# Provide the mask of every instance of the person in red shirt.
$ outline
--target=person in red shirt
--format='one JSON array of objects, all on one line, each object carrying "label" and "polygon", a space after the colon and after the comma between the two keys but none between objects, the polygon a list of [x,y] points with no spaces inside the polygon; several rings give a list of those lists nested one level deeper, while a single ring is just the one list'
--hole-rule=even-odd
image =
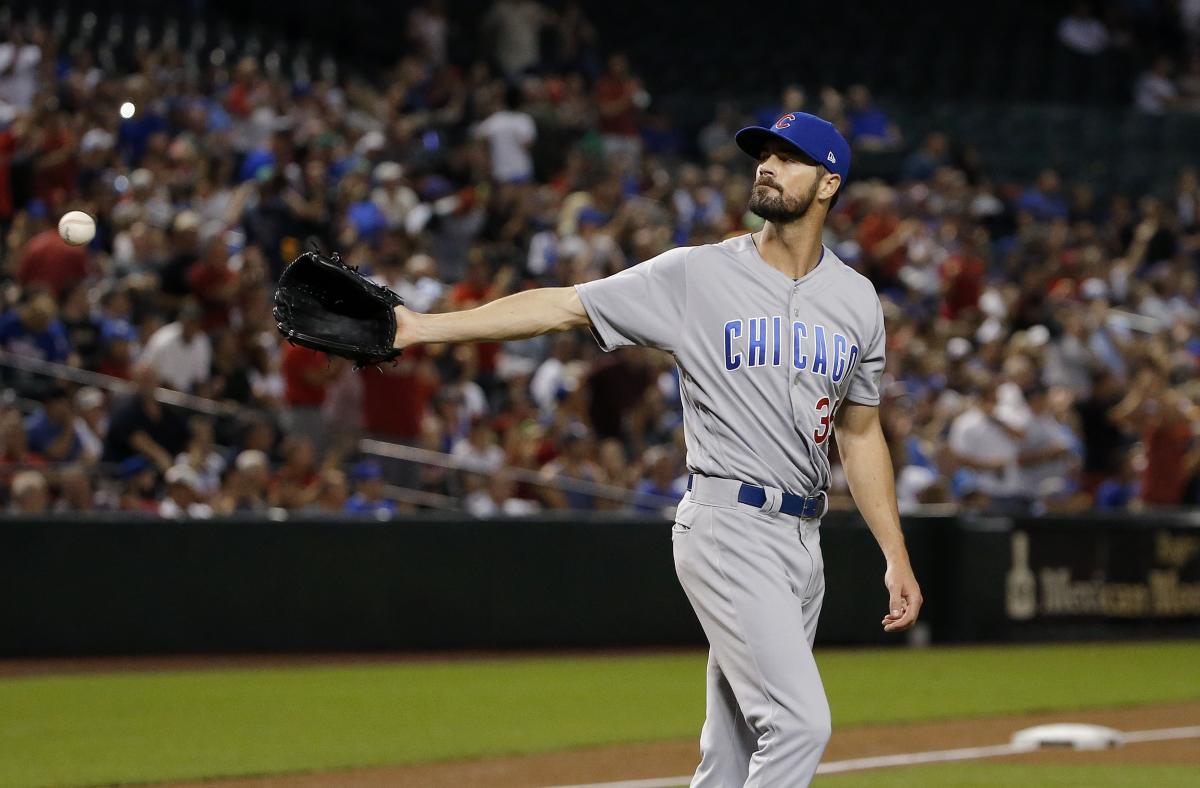
[{"label": "person in red shirt", "polygon": [[940,267],[943,300],[941,308],[942,316],[952,320],[957,319],[963,311],[976,309],[983,292],[986,272],[986,263],[978,252],[979,245],[976,239],[965,239],[961,249],[944,259]]},{"label": "person in red shirt", "polygon": [[53,105],[45,108],[33,126],[37,141],[36,147],[38,155],[34,163],[34,194],[53,210],[77,194],[78,188],[78,164],[76,139],[66,122],[66,114]]},{"label": "person in red shirt", "polygon": [[878,286],[896,283],[899,271],[905,263],[908,240],[917,227],[913,221],[901,221],[895,209],[895,194],[889,187],[878,186],[872,195],[870,208],[859,225],[857,239],[862,251],[868,277]]},{"label": "person in red shirt", "polygon": [[204,311],[201,322],[202,329],[207,332],[227,327],[230,321],[231,304],[235,303],[240,295],[240,278],[237,272],[230,270],[228,250],[223,238],[219,233],[204,244],[201,259],[191,266],[187,274],[188,288],[200,302]]},{"label": "person in red shirt", "polygon": [[1146,421],[1142,435],[1147,460],[1142,479],[1141,501],[1150,506],[1178,506],[1183,503],[1184,492],[1190,475],[1193,471],[1194,457],[1192,453],[1194,444],[1193,430],[1187,414],[1190,404],[1181,392],[1164,391]]},{"label": "person in red shirt", "polygon": [[24,289],[40,286],[49,289],[54,295],[56,300],[61,300],[62,295],[88,276],[88,257],[83,247],[72,247],[62,240],[55,229],[46,229],[29,240],[21,254],[16,277]]},{"label": "person in red shirt", "polygon": [[376,368],[364,370],[361,376],[363,392],[363,427],[373,437],[380,440],[414,444],[420,434],[421,423],[428,410],[429,403],[439,383],[438,373],[422,348],[416,347],[406,350],[395,365],[383,364]]},{"label": "person in red shirt", "polygon": [[22,126],[15,122],[0,131],[0,225],[6,228],[14,213],[14,203],[11,176],[11,162],[17,151]]},{"label": "person in red shirt", "polygon": [[624,54],[616,53],[608,59],[608,71],[597,80],[594,90],[594,97],[599,113],[599,127],[603,138],[606,156],[624,153],[636,156],[640,153],[638,118],[644,93],[640,82],[631,72],[628,60]]},{"label": "person in red shirt", "polygon": [[290,343],[285,349],[281,365],[285,386],[284,398],[289,408],[288,416],[290,430],[309,438],[321,450],[328,444],[329,430],[322,416],[321,407],[325,401],[329,386],[346,370],[348,362],[344,359],[331,357],[323,353]]}]

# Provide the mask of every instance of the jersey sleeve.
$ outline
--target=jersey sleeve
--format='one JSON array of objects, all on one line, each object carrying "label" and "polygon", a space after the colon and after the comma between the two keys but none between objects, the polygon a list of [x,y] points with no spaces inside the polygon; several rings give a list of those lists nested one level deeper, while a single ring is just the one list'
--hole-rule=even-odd
[{"label": "jersey sleeve", "polygon": [[648,346],[674,353],[681,335],[687,297],[685,267],[688,248],[677,248],[606,278],[576,286],[598,342],[605,351],[632,345]]},{"label": "jersey sleeve", "polygon": [[881,379],[885,363],[886,332],[881,304],[876,300],[877,312],[873,335],[867,347],[863,347],[861,359],[854,370],[846,398],[855,403],[874,406],[879,404]]}]

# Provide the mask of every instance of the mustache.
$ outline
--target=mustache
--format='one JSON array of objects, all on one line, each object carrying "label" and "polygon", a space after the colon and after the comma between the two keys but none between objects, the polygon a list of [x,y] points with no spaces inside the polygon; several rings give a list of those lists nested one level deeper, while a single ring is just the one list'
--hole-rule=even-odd
[{"label": "mustache", "polygon": [[763,178],[760,178],[754,182],[754,187],[762,186],[766,186],[782,192],[782,188],[772,180]]}]

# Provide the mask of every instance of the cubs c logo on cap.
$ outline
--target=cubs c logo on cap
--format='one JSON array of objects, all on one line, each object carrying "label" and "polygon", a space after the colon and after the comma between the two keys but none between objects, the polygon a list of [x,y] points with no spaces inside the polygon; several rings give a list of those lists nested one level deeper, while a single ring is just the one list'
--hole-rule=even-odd
[{"label": "cubs c logo on cap", "polygon": [[794,114],[788,113],[779,118],[774,125],[774,129],[784,129],[789,127],[796,118]]}]

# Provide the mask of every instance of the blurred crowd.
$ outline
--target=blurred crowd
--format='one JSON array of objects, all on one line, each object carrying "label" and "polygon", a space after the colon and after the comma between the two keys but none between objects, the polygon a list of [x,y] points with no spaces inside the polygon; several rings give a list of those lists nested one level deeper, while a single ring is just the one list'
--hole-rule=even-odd
[{"label": "blurred crowd", "polygon": [[[827,226],[825,244],[874,281],[884,301],[890,340],[883,413],[903,510],[939,503],[980,510],[1061,511],[1200,503],[1199,339],[1200,183],[1190,169],[1163,195],[1102,194],[1049,170],[1025,185],[997,181],[971,149],[939,133],[908,141],[865,87],[780,86],[779,101],[756,107],[721,104],[697,135],[686,134],[652,97],[627,56],[603,49],[580,3],[553,10],[532,0],[498,0],[478,24],[481,58],[460,64],[446,57],[453,24],[437,0],[414,7],[399,62],[371,78],[286,64],[278,56],[200,57],[181,40],[144,41],[125,62],[107,62],[40,27],[13,25],[0,44],[0,229],[3,233],[0,344],[7,397],[0,409],[0,494],[8,512],[146,511],[172,517],[273,511],[383,517],[424,507],[459,508],[481,517],[563,508],[657,511],[675,502],[686,484],[677,371],[667,355],[639,349],[604,355],[582,331],[512,343],[416,347],[392,365],[361,371],[281,340],[270,315],[270,296],[281,269],[314,238],[398,293],[417,311],[464,309],[524,288],[569,285],[609,275],[674,246],[714,242],[761,226],[746,209],[754,165],[731,142],[738,127],[802,108],[836,121],[858,151],[902,151],[904,180],[894,184],[851,178]],[[85,210],[99,221],[97,238],[86,248],[68,247],[54,228],[66,210]],[[439,462],[414,462],[406,451],[362,454],[362,437],[425,452]],[[106,377],[46,377],[21,359],[59,364]],[[158,387],[200,397],[219,409],[163,404]],[[831,494],[835,506],[852,506],[840,476]]]}]

